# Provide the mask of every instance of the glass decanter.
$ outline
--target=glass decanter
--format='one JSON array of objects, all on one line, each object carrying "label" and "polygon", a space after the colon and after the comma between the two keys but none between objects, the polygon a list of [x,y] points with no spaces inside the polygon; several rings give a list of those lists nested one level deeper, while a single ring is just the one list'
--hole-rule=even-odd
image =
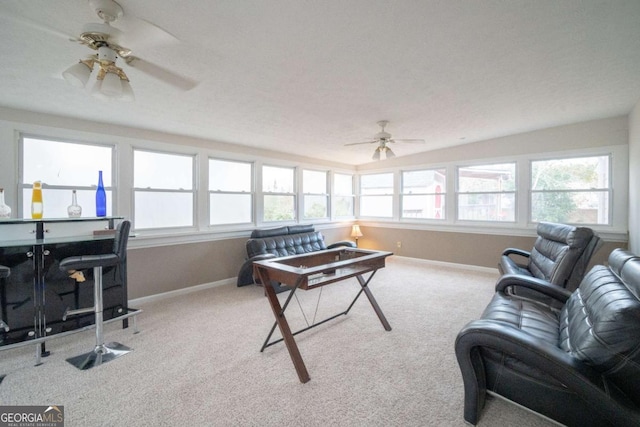
[{"label": "glass decanter", "polygon": [[81,217],[82,213],[82,208],[77,202],[77,197],[76,190],[72,190],[72,201],[71,205],[68,206],[67,211],[68,215],[70,218],[74,218]]}]

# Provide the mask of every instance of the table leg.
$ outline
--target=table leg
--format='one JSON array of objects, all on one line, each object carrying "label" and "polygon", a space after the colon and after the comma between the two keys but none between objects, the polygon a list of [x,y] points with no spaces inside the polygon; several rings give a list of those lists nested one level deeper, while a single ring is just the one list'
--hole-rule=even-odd
[{"label": "table leg", "polygon": [[302,383],[308,382],[310,378],[290,328],[274,289],[271,285],[271,281],[269,277],[268,271],[256,267],[256,270],[264,287],[268,299],[277,323],[299,378]]},{"label": "table leg", "polygon": [[368,287],[368,284],[375,272],[375,270],[369,277],[369,279],[365,281],[361,275],[356,276],[356,277],[362,288],[362,289],[369,300],[372,306],[383,326],[386,331],[391,331],[392,329],[390,325],[373,295]]}]

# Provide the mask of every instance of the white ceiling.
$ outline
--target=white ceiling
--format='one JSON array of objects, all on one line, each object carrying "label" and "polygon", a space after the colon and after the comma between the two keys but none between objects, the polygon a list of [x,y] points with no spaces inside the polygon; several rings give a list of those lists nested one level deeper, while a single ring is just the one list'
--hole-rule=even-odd
[{"label": "white ceiling", "polygon": [[86,0],[1,0],[0,5],[0,106],[153,130],[302,155],[356,165],[370,162],[375,144],[344,147],[345,143],[371,140],[382,118],[390,121],[387,131],[397,138],[422,138],[427,144],[394,144],[393,149],[398,156],[570,123],[627,114],[640,98],[640,0],[481,0],[322,0],[213,0],[209,1],[119,0],[127,17],[144,18],[174,35],[181,43],[138,42],[134,54],[200,83],[186,93],[118,62],[129,76],[136,96],[135,103],[103,102],[64,82],[60,72],[94,51],[65,39],[61,34],[78,36],[85,23],[100,22]]}]

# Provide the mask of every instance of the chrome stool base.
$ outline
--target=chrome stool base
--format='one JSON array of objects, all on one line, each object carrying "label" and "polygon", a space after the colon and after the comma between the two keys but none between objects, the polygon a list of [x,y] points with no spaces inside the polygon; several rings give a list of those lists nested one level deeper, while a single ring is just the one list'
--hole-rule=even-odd
[{"label": "chrome stool base", "polygon": [[69,363],[82,370],[87,370],[96,366],[106,363],[130,352],[132,349],[116,342],[110,342],[112,343],[105,344],[101,346],[97,346],[93,351],[77,356],[66,359]]}]

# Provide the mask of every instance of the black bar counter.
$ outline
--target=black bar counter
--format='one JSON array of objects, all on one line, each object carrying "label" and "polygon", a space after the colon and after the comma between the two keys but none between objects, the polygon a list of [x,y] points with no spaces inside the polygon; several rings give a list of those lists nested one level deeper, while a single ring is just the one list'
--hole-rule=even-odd
[{"label": "black bar counter", "polygon": [[[9,329],[0,328],[0,347],[47,337],[85,327],[94,323],[94,313],[70,317],[64,322],[62,318],[67,308],[74,309],[93,306],[93,270],[83,272],[85,283],[72,277],[70,272],[59,271],[60,260],[71,256],[99,254],[111,251],[114,235],[110,232],[123,217],[97,217],[93,218],[68,218],[16,219],[0,220],[0,264],[11,269],[11,277],[0,280],[0,316]],[[112,319],[128,313],[126,260],[119,265],[103,269],[104,320]],[[44,342],[42,342],[42,354],[47,355]],[[123,321],[123,327],[127,326],[126,317]]]}]

